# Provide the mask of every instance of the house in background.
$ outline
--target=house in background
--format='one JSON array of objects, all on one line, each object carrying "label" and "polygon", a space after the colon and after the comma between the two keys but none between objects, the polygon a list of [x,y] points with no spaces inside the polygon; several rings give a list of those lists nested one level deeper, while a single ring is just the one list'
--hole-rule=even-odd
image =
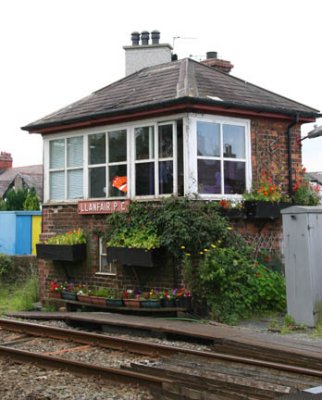
[{"label": "house in background", "polygon": [[315,185],[319,188],[319,192],[321,199],[320,203],[321,202],[322,204],[322,171],[318,171],[316,172],[310,172],[306,173],[306,176],[311,184]]},{"label": "house in background", "polygon": [[[146,32],[132,34],[132,45],[125,46],[126,70],[127,76],[68,106],[22,128],[28,132],[42,134],[44,146],[44,176],[43,239],[55,233],[60,233],[75,227],[82,227],[91,239],[88,245],[89,256],[83,267],[73,271],[74,277],[93,285],[122,287],[133,283],[134,275],[125,267],[106,264],[105,250],[100,239],[107,213],[120,209],[126,200],[152,201],[165,196],[185,196],[214,201],[223,199],[240,200],[244,191],[256,184],[264,172],[273,172],[277,167],[285,189],[291,192],[295,180],[301,169],[301,149],[298,140],[302,123],[312,123],[320,115],[317,110],[264,89],[231,75],[232,63],[218,59],[215,52],[208,53],[206,61],[198,62],[188,58],[175,60],[170,45],[159,43],[160,33],[155,31],[150,35]],[[262,223],[242,219],[234,221],[235,227],[248,239],[271,251],[279,251],[281,235],[281,219]],[[173,287],[177,285],[172,269],[144,271],[144,280],[149,287]],[[63,278],[60,271],[50,262],[39,260],[38,265],[42,284],[41,293],[44,299],[46,292],[45,282],[54,278]]]},{"label": "house in background", "polygon": [[[41,211],[0,211],[0,253],[11,255],[25,255],[36,254],[36,249],[35,245],[39,242],[39,236],[41,232]],[[43,196],[43,165],[36,165],[12,168],[13,161],[10,153],[2,152],[0,154],[0,199],[4,199],[9,189],[16,189],[35,188],[40,202],[42,202]]]},{"label": "house in background", "polygon": [[19,167],[12,167],[13,160],[10,153],[2,152],[0,154],[0,199],[4,198],[8,190],[12,188],[19,189],[31,188],[35,188],[38,197],[41,203],[43,198],[43,165],[35,165]]}]

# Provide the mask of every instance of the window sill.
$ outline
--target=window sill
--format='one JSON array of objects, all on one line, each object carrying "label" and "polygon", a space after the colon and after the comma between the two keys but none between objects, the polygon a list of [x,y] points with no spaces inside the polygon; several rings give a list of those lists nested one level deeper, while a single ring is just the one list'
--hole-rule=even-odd
[{"label": "window sill", "polygon": [[114,276],[118,275],[116,273],[102,272],[96,272],[95,275],[98,276]]}]

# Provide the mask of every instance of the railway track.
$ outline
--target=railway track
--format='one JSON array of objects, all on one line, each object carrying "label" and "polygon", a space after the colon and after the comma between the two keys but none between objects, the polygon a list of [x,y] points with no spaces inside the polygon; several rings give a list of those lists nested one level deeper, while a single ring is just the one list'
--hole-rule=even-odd
[{"label": "railway track", "polygon": [[[311,387],[320,386],[322,382],[322,369],[318,359],[312,358],[311,362],[306,358],[298,362],[299,365],[260,360],[253,357],[244,357],[210,351],[202,351],[169,346],[155,343],[139,341],[80,331],[5,319],[0,319],[0,326],[2,330],[13,332],[20,335],[0,346],[0,355],[22,362],[32,362],[47,368],[62,368],[78,374],[100,376],[106,379],[119,382],[140,384],[148,387],[156,399],[264,399],[273,399],[289,393],[295,393]],[[145,356],[142,360],[129,363],[125,363],[118,368],[112,368],[82,362],[56,356],[57,352],[41,353],[13,348],[31,338],[42,338],[63,341],[68,344],[75,343],[102,349],[106,349]],[[58,354],[69,353],[70,349],[58,351]],[[73,347],[73,353],[81,349]]]}]

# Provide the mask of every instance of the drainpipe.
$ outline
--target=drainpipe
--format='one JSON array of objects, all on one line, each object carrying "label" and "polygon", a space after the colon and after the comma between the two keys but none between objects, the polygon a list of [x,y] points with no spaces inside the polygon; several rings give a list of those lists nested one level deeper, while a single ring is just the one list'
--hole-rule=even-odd
[{"label": "drainpipe", "polygon": [[286,135],[287,133],[287,139],[288,143],[287,147],[288,151],[288,171],[289,191],[289,196],[292,197],[293,191],[293,187],[292,168],[292,127],[296,125],[299,121],[299,114],[296,114],[296,115],[293,121],[288,125]]}]

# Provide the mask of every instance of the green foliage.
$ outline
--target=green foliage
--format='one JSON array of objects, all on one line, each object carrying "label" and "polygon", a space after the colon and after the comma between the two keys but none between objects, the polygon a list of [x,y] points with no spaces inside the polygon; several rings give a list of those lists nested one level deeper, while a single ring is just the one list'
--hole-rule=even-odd
[{"label": "green foliage", "polygon": [[294,204],[298,205],[315,206],[319,204],[321,199],[319,195],[319,191],[318,191],[307,182],[308,183],[304,184],[296,189],[293,195],[293,198]]},{"label": "green foliage", "polygon": [[280,273],[272,271],[254,260],[249,249],[245,247],[242,251],[233,247],[222,247],[216,246],[204,251],[197,267],[193,269],[193,261],[188,257],[185,262],[186,269],[193,278],[191,282],[193,286],[193,292],[197,294],[201,302],[207,304],[214,318],[217,320],[228,323],[234,323],[255,313],[263,313],[269,311],[280,311],[285,309],[285,285],[283,276]]},{"label": "green foliage", "polygon": [[35,188],[27,189],[28,188],[15,190],[13,188],[8,190],[5,196],[5,199],[0,201],[0,211],[10,211],[31,210],[40,210],[39,200],[37,196]]},{"label": "green foliage", "polygon": [[33,305],[38,299],[38,280],[36,276],[31,276],[27,281],[20,285],[15,286],[15,285],[12,286],[0,287],[0,314],[11,311],[18,311],[31,310],[33,309]]},{"label": "green foliage", "polygon": [[2,254],[0,254],[0,280],[8,274],[13,267],[13,262],[12,257]]},{"label": "green foliage", "polygon": [[31,188],[28,192],[25,200],[23,204],[23,209],[26,210],[38,210],[40,209],[40,205],[39,201],[35,188]]},{"label": "green foliage", "polygon": [[171,254],[179,259],[183,256],[184,249],[188,249],[191,254],[197,254],[204,248],[211,245],[216,239],[228,240],[228,225],[227,220],[221,217],[218,213],[218,207],[216,203],[196,201],[181,199],[171,198],[158,203],[151,203],[135,202],[131,203],[127,213],[114,213],[107,218],[105,237],[108,245],[115,245],[133,247],[143,247],[150,248],[164,246]]},{"label": "green foliage", "polygon": [[24,209],[23,206],[26,199],[28,193],[28,189],[19,189],[17,190],[13,189],[9,189],[6,194],[5,199],[6,197],[6,207],[7,211],[11,211],[22,210]]},{"label": "green foliage", "polygon": [[83,244],[86,243],[86,237],[84,232],[82,229],[78,228],[71,231],[69,231],[63,234],[56,235],[50,238],[46,241],[46,244],[65,245]]}]

